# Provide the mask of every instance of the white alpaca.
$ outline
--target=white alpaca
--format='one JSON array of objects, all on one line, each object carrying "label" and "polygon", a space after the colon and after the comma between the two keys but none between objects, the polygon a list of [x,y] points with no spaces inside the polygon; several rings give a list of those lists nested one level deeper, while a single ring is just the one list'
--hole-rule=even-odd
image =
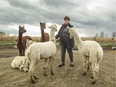
[{"label": "white alpaca", "polygon": [[[12,69],[13,68],[17,68],[21,71],[28,72],[29,68],[29,62],[26,56],[16,56],[13,60],[11,64]],[[27,48],[33,43],[35,43],[31,40],[28,40],[27,38],[26,48]]]},{"label": "white alpaca", "polygon": [[11,64],[12,69],[13,68],[17,68],[21,71],[28,72],[29,68],[29,62],[27,58],[28,57],[22,56],[16,56],[13,60]]},{"label": "white alpaca", "polygon": [[82,41],[78,34],[76,32],[74,28],[70,28],[69,30],[70,38],[74,38],[75,45],[77,46],[79,51],[82,55],[84,59],[83,63],[84,65],[84,71],[83,75],[85,75],[87,70],[89,70],[91,66],[92,71],[92,75],[94,76],[92,76],[94,80],[92,82],[93,84],[96,83],[96,82],[98,78],[99,68],[99,64],[103,56],[103,50],[99,43],[98,43],[95,41],[88,41],[90,40],[86,41]]},{"label": "white alpaca", "polygon": [[56,47],[55,40],[54,36],[55,38],[54,34],[56,30],[57,32],[57,28],[56,24],[53,24],[53,26],[52,24],[50,28],[49,26],[51,33],[50,37],[51,35],[51,41],[46,42],[42,42],[34,43],[29,46],[26,51],[26,57],[27,55],[29,62],[30,60],[30,66],[29,73],[30,79],[32,83],[35,83],[36,76],[35,76],[34,72],[38,63],[41,59],[45,59],[44,72],[45,77],[47,74],[46,73],[46,69],[48,66],[48,60],[49,58],[50,62],[51,75],[53,75],[52,64],[53,66],[53,60],[56,53],[57,48]]}]

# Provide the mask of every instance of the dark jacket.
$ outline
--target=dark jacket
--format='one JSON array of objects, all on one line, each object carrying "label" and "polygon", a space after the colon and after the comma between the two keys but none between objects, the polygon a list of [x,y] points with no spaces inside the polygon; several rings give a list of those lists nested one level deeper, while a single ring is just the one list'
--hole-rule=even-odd
[{"label": "dark jacket", "polygon": [[69,28],[73,27],[70,23],[68,24],[62,24],[62,25],[57,35],[56,34],[56,39],[60,37],[60,43],[61,47],[64,41],[68,43],[69,47],[72,47],[70,48],[74,47],[74,40],[69,38],[68,28],[66,27],[71,27]]}]

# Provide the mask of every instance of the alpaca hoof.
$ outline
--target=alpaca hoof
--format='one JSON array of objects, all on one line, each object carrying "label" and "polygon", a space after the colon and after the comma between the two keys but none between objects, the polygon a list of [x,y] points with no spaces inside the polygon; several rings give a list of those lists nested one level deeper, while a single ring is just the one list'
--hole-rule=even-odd
[{"label": "alpaca hoof", "polygon": [[44,76],[49,76],[46,74],[44,74]]},{"label": "alpaca hoof", "polygon": [[31,83],[34,84],[35,84],[35,81],[31,80]]},{"label": "alpaca hoof", "polygon": [[92,81],[91,84],[96,84],[96,81]]},{"label": "alpaca hoof", "polygon": [[54,75],[53,71],[51,71],[51,75]]},{"label": "alpaca hoof", "polygon": [[85,72],[81,75],[84,76],[86,75],[86,72]]},{"label": "alpaca hoof", "polygon": [[91,75],[91,79],[94,79],[93,75],[92,77]]},{"label": "alpaca hoof", "polygon": [[54,75],[54,73],[50,74],[53,75]]},{"label": "alpaca hoof", "polygon": [[35,79],[31,74],[31,78],[29,79],[31,79],[31,83],[34,84],[35,84]]},{"label": "alpaca hoof", "polygon": [[89,66],[87,69],[88,70],[90,70]]},{"label": "alpaca hoof", "polygon": [[51,75],[54,75],[53,71],[52,73],[51,71]]},{"label": "alpaca hoof", "polygon": [[38,79],[38,77],[36,76],[33,77],[36,79]]}]

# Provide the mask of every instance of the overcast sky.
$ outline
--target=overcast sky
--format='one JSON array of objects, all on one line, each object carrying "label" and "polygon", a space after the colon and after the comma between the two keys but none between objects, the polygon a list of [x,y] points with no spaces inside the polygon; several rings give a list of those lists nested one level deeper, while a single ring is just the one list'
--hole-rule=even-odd
[{"label": "overcast sky", "polygon": [[[63,25],[63,18],[65,15],[69,16],[71,20],[70,23],[74,26],[76,27],[78,33],[82,36],[95,36],[96,33],[101,33],[99,32],[103,31],[109,36],[113,35],[112,34],[112,32],[116,32],[116,0],[0,0],[0,31],[2,31],[11,34],[18,34],[18,26],[21,25],[21,26],[25,25],[25,29],[28,31],[24,34],[27,35],[33,35],[40,36],[40,22],[47,22],[47,26],[48,26],[52,23],[56,23],[58,26],[59,29],[62,23]],[[49,29],[46,29],[46,32],[49,32]]]}]

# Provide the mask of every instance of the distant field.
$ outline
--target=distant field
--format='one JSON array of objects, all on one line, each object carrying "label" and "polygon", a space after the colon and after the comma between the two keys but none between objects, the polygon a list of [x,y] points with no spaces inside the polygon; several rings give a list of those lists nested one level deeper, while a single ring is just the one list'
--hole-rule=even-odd
[{"label": "distant field", "polygon": [[[17,42],[18,37],[16,36],[3,36],[5,37],[0,36],[0,45],[5,44],[16,44]],[[39,41],[40,39],[40,37],[32,37],[33,41]]]},{"label": "distant field", "polygon": [[[114,43],[116,42],[116,38],[112,39],[113,38],[96,38],[96,39],[93,37],[82,37],[82,40],[94,40],[101,44],[101,46],[110,46]],[[16,44],[16,41],[18,37],[16,36],[3,36],[5,37],[1,36],[0,37],[0,45],[5,44]],[[33,41],[37,41],[36,42],[40,41],[40,37],[32,37]],[[57,42],[57,44],[58,44],[58,43]]]}]

